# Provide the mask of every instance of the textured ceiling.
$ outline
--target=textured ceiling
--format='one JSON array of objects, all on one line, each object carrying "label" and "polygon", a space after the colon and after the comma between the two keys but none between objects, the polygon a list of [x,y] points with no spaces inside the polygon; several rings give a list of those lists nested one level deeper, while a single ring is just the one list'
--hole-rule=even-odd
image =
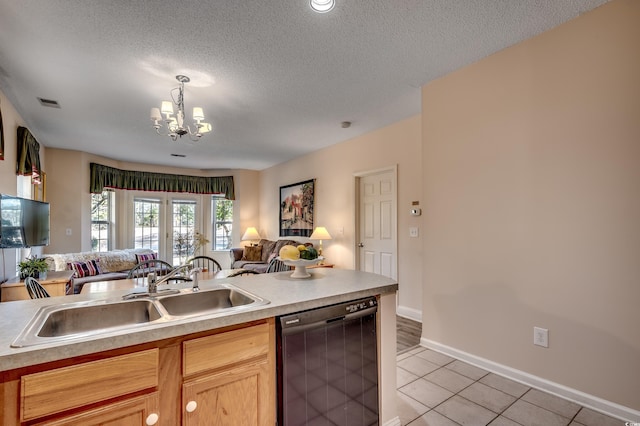
[{"label": "textured ceiling", "polygon": [[[600,5],[607,0],[338,0],[334,11],[324,14],[312,13],[307,0],[232,0],[171,2],[155,0],[0,0],[0,86],[40,143],[48,147],[81,150],[116,159],[202,169],[246,168],[258,170],[354,137],[420,112],[420,87],[430,81],[502,49],[554,27]],[[184,95],[188,117],[192,106],[201,106],[215,130],[196,143],[155,135],[149,119],[150,108],[169,98],[177,73],[192,77]],[[42,107],[37,98],[57,100],[61,109]],[[352,128],[342,129],[341,121],[353,121]],[[185,154],[186,158],[171,157],[170,153]]]}]

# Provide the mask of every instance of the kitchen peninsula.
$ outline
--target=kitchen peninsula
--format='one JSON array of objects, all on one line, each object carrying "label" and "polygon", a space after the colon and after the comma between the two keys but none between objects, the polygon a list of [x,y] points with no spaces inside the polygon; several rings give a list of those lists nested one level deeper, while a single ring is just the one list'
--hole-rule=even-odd
[{"label": "kitchen peninsula", "polygon": [[[191,424],[205,407],[198,408],[195,402],[199,393],[215,392],[223,402],[256,408],[237,410],[248,416],[245,420],[258,419],[258,424],[274,424],[275,408],[275,317],[371,296],[379,296],[378,339],[381,425],[395,417],[395,295],[398,283],[383,276],[355,271],[320,268],[313,271],[310,279],[293,279],[290,272],[200,282],[201,292],[225,282],[269,301],[265,304],[223,315],[203,315],[144,325],[133,329],[106,335],[95,333],[80,339],[15,348],[9,346],[42,306],[72,302],[105,299],[121,299],[127,290],[0,304],[0,313],[4,326],[0,331],[0,353],[2,417],[3,424],[44,422],[54,424],[74,421],[102,421],[114,413],[132,413],[132,418],[146,419],[146,424]],[[250,401],[235,402],[238,394],[247,395]],[[67,392],[64,399],[53,398],[53,393]],[[171,287],[189,288],[188,283]],[[202,411],[201,416],[216,415]]]}]

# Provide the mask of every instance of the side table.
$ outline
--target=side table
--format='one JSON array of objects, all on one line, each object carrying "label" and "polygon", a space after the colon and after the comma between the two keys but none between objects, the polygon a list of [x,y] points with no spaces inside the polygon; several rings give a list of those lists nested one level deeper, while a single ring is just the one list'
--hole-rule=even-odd
[{"label": "side table", "polygon": [[[63,271],[47,271],[47,279],[37,279],[52,297],[67,295],[67,290],[73,291],[73,277],[74,271],[68,270]],[[28,300],[30,298],[23,281],[16,277],[1,285],[1,302],[20,300]]]}]

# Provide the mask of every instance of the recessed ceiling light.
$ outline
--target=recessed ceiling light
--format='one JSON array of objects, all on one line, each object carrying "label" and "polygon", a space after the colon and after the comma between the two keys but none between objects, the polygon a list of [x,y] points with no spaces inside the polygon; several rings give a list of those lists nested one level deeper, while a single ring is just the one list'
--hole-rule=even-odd
[{"label": "recessed ceiling light", "polygon": [[325,13],[330,11],[334,8],[335,4],[335,0],[310,0],[310,7],[316,12],[321,13]]}]

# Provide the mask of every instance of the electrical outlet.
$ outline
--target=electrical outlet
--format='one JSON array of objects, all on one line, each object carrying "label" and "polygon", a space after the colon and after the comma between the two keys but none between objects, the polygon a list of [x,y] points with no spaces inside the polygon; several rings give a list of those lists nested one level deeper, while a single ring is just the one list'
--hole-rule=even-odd
[{"label": "electrical outlet", "polygon": [[549,347],[548,333],[548,329],[546,329],[538,327],[534,327],[534,342],[533,340],[534,345],[536,345],[547,348]]},{"label": "electrical outlet", "polygon": [[413,238],[414,238],[418,237],[419,231],[417,227],[410,227],[409,230],[409,236]]}]

